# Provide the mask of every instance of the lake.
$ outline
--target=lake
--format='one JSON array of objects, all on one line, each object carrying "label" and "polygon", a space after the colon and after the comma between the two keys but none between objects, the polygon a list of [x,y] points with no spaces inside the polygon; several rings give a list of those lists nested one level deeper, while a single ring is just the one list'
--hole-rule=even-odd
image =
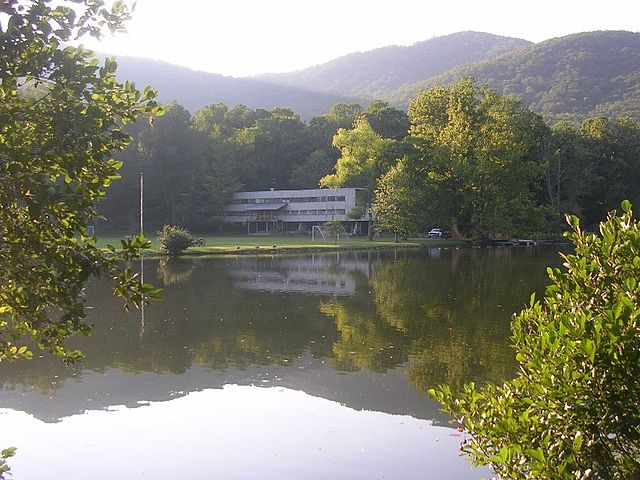
[{"label": "lake", "polygon": [[89,319],[94,326],[92,336],[69,342],[87,355],[83,363],[66,368],[61,361],[36,351],[34,360],[0,364],[0,448],[18,446],[17,455],[9,461],[17,480],[52,478],[79,479],[213,479],[477,479],[491,475],[488,469],[473,469],[458,451],[465,434],[457,431],[425,392],[443,382],[459,388],[465,381],[500,382],[515,375],[516,363],[509,343],[511,314],[521,309],[535,290],[539,296],[548,282],[545,266],[561,264],[555,248],[435,248],[294,255],[145,260],[145,280],[164,288],[164,300],[127,315],[105,286],[97,282],[88,289]]}]

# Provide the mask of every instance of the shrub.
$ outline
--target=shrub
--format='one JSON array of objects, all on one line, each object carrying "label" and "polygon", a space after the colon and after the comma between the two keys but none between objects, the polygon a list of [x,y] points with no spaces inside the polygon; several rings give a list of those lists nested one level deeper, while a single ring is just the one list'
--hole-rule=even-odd
[{"label": "shrub", "polygon": [[477,464],[491,465],[500,478],[605,479],[640,478],[640,227],[632,218],[631,205],[624,201],[621,217],[611,213],[600,226],[600,235],[582,233],[576,217],[567,218],[573,230],[568,236],[575,245],[575,254],[565,256],[564,270],[548,269],[551,282],[541,303],[532,296],[530,305],[514,318],[512,337],[520,366],[518,377],[499,386],[489,385],[479,389],[469,383],[458,396],[445,386],[430,392],[472,436],[461,448]]},{"label": "shrub", "polygon": [[157,232],[158,240],[159,238],[161,250],[171,255],[177,255],[189,247],[193,245],[193,238],[188,230],[181,227],[170,225],[164,225],[161,231]]}]

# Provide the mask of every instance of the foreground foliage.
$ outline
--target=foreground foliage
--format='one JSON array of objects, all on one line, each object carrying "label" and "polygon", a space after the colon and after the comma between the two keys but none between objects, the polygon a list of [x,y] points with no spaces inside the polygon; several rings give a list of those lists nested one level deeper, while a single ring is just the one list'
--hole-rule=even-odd
[{"label": "foreground foliage", "polygon": [[600,236],[581,232],[577,218],[570,217],[569,222],[573,230],[568,236],[575,246],[575,254],[564,256],[566,270],[548,270],[551,281],[542,302],[535,300],[513,320],[513,340],[521,370],[516,378],[500,386],[489,385],[480,389],[469,383],[458,397],[447,385],[431,392],[452,416],[471,433],[471,438],[463,446],[463,451],[477,464],[490,464],[501,478],[606,479],[638,478],[640,474],[640,288],[640,224],[633,220],[630,202],[624,202],[622,216],[611,214],[600,226]]},{"label": "foreground foliage", "polygon": [[9,448],[3,449],[0,453],[0,479],[3,480],[5,479],[7,475],[11,475],[9,466],[6,460],[14,455],[16,450],[13,446]]},{"label": "foreground foliage", "polygon": [[60,46],[87,34],[99,37],[104,30],[117,31],[130,14],[122,2],[115,2],[109,12],[101,0],[51,1],[47,0],[11,1],[1,3],[0,12],[8,18],[0,27],[0,224],[0,360],[32,356],[24,337],[29,337],[42,348],[72,361],[80,356],[80,352],[68,350],[63,343],[66,338],[78,332],[87,333],[90,329],[84,321],[84,285],[91,276],[106,276],[113,282],[114,292],[128,302],[141,303],[154,289],[142,285],[131,271],[118,268],[118,258],[131,259],[147,244],[141,236],[122,242],[122,248],[106,253],[96,248],[94,238],[87,233],[87,225],[96,215],[96,204],[117,175],[120,163],[111,159],[111,152],[123,149],[131,139],[122,130],[123,125],[144,113],[158,113],[150,87],[140,94],[131,83],[119,84],[115,78],[116,63],[108,59],[101,67],[93,53],[81,47]]}]

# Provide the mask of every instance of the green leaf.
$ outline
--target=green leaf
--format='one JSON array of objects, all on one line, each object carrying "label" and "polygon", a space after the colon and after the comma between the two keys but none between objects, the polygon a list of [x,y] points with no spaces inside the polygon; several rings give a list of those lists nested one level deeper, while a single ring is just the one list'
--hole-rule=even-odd
[{"label": "green leaf", "polygon": [[579,452],[581,448],[583,441],[584,438],[582,432],[578,431],[575,436],[574,439],[573,443],[573,447],[576,452]]},{"label": "green leaf", "polygon": [[592,362],[594,361],[595,357],[595,346],[594,342],[590,339],[583,339],[581,343],[581,348],[587,355],[591,361]]},{"label": "green leaf", "polygon": [[545,457],[543,452],[541,448],[536,448],[538,449],[528,449],[527,452],[528,455],[535,460],[540,463],[544,463],[545,461]]},{"label": "green leaf", "polygon": [[5,459],[14,456],[17,449],[16,447],[11,447],[4,449],[0,452],[0,456]]},{"label": "green leaf", "polygon": [[42,212],[42,205],[38,203],[30,203],[27,208],[28,208],[29,215],[31,219],[31,220],[35,220],[39,218]]},{"label": "green leaf", "polygon": [[620,315],[623,309],[624,305],[623,301],[616,303],[613,308],[613,318],[616,319],[620,318]]}]

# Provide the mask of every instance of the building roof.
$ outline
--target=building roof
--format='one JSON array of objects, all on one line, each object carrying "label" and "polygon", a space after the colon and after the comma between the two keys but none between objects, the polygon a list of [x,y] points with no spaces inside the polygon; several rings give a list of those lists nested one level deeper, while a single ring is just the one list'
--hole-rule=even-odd
[{"label": "building roof", "polygon": [[337,188],[295,189],[251,191],[243,191],[234,193],[232,198],[240,198],[260,196],[264,197],[299,196],[307,195],[314,196],[321,195],[319,196],[343,194],[347,192],[353,192],[359,190],[364,190],[366,189],[351,187],[339,187]]},{"label": "building roof", "polygon": [[242,205],[242,208],[238,211],[273,211],[280,210],[288,204],[286,203],[266,203],[264,204],[254,204]]}]

